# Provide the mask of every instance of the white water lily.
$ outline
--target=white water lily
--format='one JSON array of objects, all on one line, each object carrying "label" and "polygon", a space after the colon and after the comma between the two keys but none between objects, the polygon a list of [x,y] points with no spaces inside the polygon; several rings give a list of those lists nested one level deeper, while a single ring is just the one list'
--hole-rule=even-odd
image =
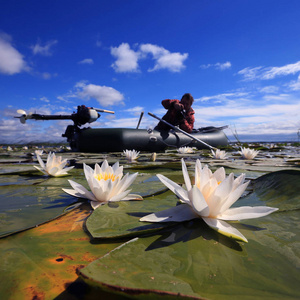
[{"label": "white water lily", "polygon": [[119,167],[119,162],[117,162],[111,167],[105,159],[100,168],[99,164],[95,164],[95,170],[85,164],[84,165],[84,171],[86,179],[91,190],[91,192],[81,185],[71,180],[68,180],[73,189],[62,189],[67,193],[71,195],[76,197],[89,199],[91,202],[91,206],[95,209],[99,206],[108,202],[112,202],[130,200],[144,200],[140,195],[133,194],[129,194],[131,190],[126,190],[134,181],[139,173],[131,174],[130,176],[128,172],[123,178],[123,167]]},{"label": "white water lily", "polygon": [[140,152],[139,152],[135,150],[124,150],[123,153],[126,157],[129,162],[132,162],[137,159]]},{"label": "white water lily", "polygon": [[259,151],[253,149],[247,148],[245,148],[241,147],[241,151],[238,151],[242,156],[244,159],[250,159],[248,160],[255,158],[259,152]]},{"label": "white water lily", "polygon": [[245,174],[240,175],[238,178],[234,179],[234,174],[232,173],[227,177],[224,168],[219,168],[213,174],[207,165],[202,168],[200,160],[196,160],[195,171],[195,185],[192,186],[184,160],[182,158],[182,167],[186,190],[179,185],[162,175],[157,175],[161,182],[167,186],[170,190],[178,196],[183,204],[171,208],[166,210],[150,214],[140,219],[140,221],[153,222],[180,222],[189,220],[200,217],[212,228],[222,234],[242,241],[247,242],[247,239],[235,228],[224,221],[235,221],[260,217],[265,216],[277,210],[277,208],[262,206],[251,207],[249,206],[229,208],[241,197],[249,182],[244,182],[245,178]]},{"label": "white water lily", "polygon": [[186,147],[188,146],[184,147],[181,147],[177,149],[177,152],[181,154],[185,154],[194,153],[194,148],[190,147]]},{"label": "white water lily", "polygon": [[213,158],[220,159],[227,159],[227,153],[224,151],[217,149],[215,150],[217,151],[211,150],[213,157]]},{"label": "white water lily", "polygon": [[38,153],[36,151],[36,155],[39,163],[41,167],[35,166],[34,167],[46,175],[52,176],[55,177],[59,177],[68,175],[68,173],[67,172],[73,168],[75,167],[73,166],[65,168],[67,164],[67,159],[62,160],[62,156],[55,156],[55,153],[49,153],[48,155],[46,165],[43,161]]},{"label": "white water lily", "polygon": [[35,150],[34,153],[37,157],[37,155],[41,156],[43,154],[43,150]]}]

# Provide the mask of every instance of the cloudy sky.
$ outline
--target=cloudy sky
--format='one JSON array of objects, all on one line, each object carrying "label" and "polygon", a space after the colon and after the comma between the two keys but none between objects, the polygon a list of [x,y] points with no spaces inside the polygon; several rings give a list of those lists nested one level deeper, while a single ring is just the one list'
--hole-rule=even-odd
[{"label": "cloudy sky", "polygon": [[296,0],[151,0],[88,0],[84,1],[68,0],[39,1],[35,0],[11,0],[1,2],[0,23],[0,143],[40,141],[65,141],[61,136],[70,121],[29,121],[24,125],[15,118],[17,109],[44,114],[70,114],[81,104],[115,111],[114,115],[103,113],[93,127],[136,127],[141,111],[145,112],[140,128],[154,127],[157,121],[146,114],[151,111],[161,117],[166,113],[160,104],[163,99],[180,99],[184,93],[190,92],[195,98],[196,127],[230,125],[225,133],[234,141],[233,133],[237,133],[240,139],[246,141],[297,141],[300,127],[300,17],[300,1]]}]

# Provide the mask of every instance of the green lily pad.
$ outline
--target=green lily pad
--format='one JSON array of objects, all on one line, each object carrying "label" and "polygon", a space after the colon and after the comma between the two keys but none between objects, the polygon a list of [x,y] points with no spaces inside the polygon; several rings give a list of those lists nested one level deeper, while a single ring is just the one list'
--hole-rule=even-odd
[{"label": "green lily pad", "polygon": [[[172,223],[149,223],[139,222],[139,219],[145,215],[156,211],[160,211],[176,205],[177,199],[171,191],[161,194],[150,200],[145,200],[141,202],[134,201],[130,202],[121,202],[116,204],[104,205],[95,210],[92,215],[88,218],[86,225],[88,230],[93,238],[114,238],[136,236],[158,230],[168,226],[172,226]],[[300,198],[299,188],[297,184],[299,181],[300,175],[300,171],[290,171],[288,170],[269,174],[255,180],[253,184],[253,190],[246,196],[238,200],[234,206],[255,206],[266,205],[278,208],[283,211],[288,210],[295,210],[299,208]],[[257,226],[258,219],[246,220],[245,223]],[[262,220],[268,220],[268,216]]]},{"label": "green lily pad", "polygon": [[249,194],[248,196],[241,199],[236,202],[236,206],[251,205],[266,205],[274,207],[278,207],[281,211],[290,210],[296,210],[300,208],[300,188],[299,184],[300,178],[300,171],[290,170],[285,170],[283,171],[273,172],[259,177],[253,181],[253,193]]},{"label": "green lily pad", "polygon": [[[286,222],[280,223],[281,218],[279,213],[268,216],[268,222],[257,219],[259,225],[265,224],[266,229],[246,226],[240,231],[248,231],[244,234],[250,239],[248,244],[237,243],[233,240],[221,235],[207,227],[204,222],[200,219],[182,223],[171,229],[165,229],[162,234],[144,238],[136,238],[119,247],[79,271],[81,276],[88,284],[97,285],[100,289],[108,290],[133,297],[155,299],[160,296],[181,294],[179,296],[215,299],[246,299],[264,299],[296,299],[300,297],[300,291],[296,287],[300,285],[299,266],[299,242],[295,236],[282,238],[281,230],[285,230]],[[286,231],[296,234],[299,230],[299,217],[293,212],[286,216],[291,224]],[[276,232],[272,230],[273,223],[277,225]],[[298,226],[293,229],[294,225]],[[294,218],[294,222],[290,222]]]},{"label": "green lily pad", "polygon": [[104,239],[111,238],[120,238],[136,236],[160,230],[173,225],[172,223],[152,223],[154,224],[144,223],[139,221],[140,218],[157,210],[163,210],[176,205],[177,200],[173,197],[173,193],[168,192],[159,196],[159,198],[141,201],[122,201],[115,203],[106,204],[99,207],[95,210],[87,220],[86,225],[87,229],[93,238],[100,238]]},{"label": "green lily pad", "polygon": [[0,170],[0,175],[6,176],[9,175],[27,175],[31,176],[40,174],[40,172],[33,167],[33,164],[28,165],[26,164],[22,165],[18,164],[2,164]]},{"label": "green lily pad", "polygon": [[63,213],[67,206],[76,201],[73,197],[68,196],[59,188],[50,186],[34,185],[22,185],[13,184],[5,186],[1,186],[0,191],[0,195],[1,199],[0,204],[0,236],[13,232],[25,229],[39,224],[54,218]]}]

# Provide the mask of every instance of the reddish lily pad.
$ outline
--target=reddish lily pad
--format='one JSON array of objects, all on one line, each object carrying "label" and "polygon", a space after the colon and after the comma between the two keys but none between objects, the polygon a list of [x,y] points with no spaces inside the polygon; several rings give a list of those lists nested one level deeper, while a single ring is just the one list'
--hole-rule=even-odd
[{"label": "reddish lily pad", "polygon": [[0,260],[0,295],[1,299],[53,299],[61,295],[62,299],[77,299],[78,294],[86,296],[90,293],[95,296],[105,299],[119,299],[119,297],[109,298],[112,296],[92,289],[78,279],[76,272],[77,268],[85,266],[96,259],[102,256],[120,244],[117,242],[112,242],[108,244],[91,244],[89,236],[84,232],[83,227],[86,219],[90,213],[90,206],[86,204],[52,221],[26,231],[11,235],[0,240],[0,249],[1,253]]}]

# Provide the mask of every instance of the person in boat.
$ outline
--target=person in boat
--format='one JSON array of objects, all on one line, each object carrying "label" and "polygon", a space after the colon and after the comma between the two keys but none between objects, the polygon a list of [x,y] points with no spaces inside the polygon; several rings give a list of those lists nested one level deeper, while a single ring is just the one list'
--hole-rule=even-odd
[{"label": "person in boat", "polygon": [[[194,115],[195,113],[192,107],[191,107],[194,101],[194,99],[190,93],[185,93],[182,97],[180,101],[176,99],[173,100],[169,99],[163,100],[162,103],[163,107],[168,110],[166,114],[161,118],[174,126],[179,126],[179,128],[187,132],[187,133],[191,133],[193,129],[195,120]],[[161,120],[154,129],[157,130],[169,130],[172,128],[163,122]]]}]

